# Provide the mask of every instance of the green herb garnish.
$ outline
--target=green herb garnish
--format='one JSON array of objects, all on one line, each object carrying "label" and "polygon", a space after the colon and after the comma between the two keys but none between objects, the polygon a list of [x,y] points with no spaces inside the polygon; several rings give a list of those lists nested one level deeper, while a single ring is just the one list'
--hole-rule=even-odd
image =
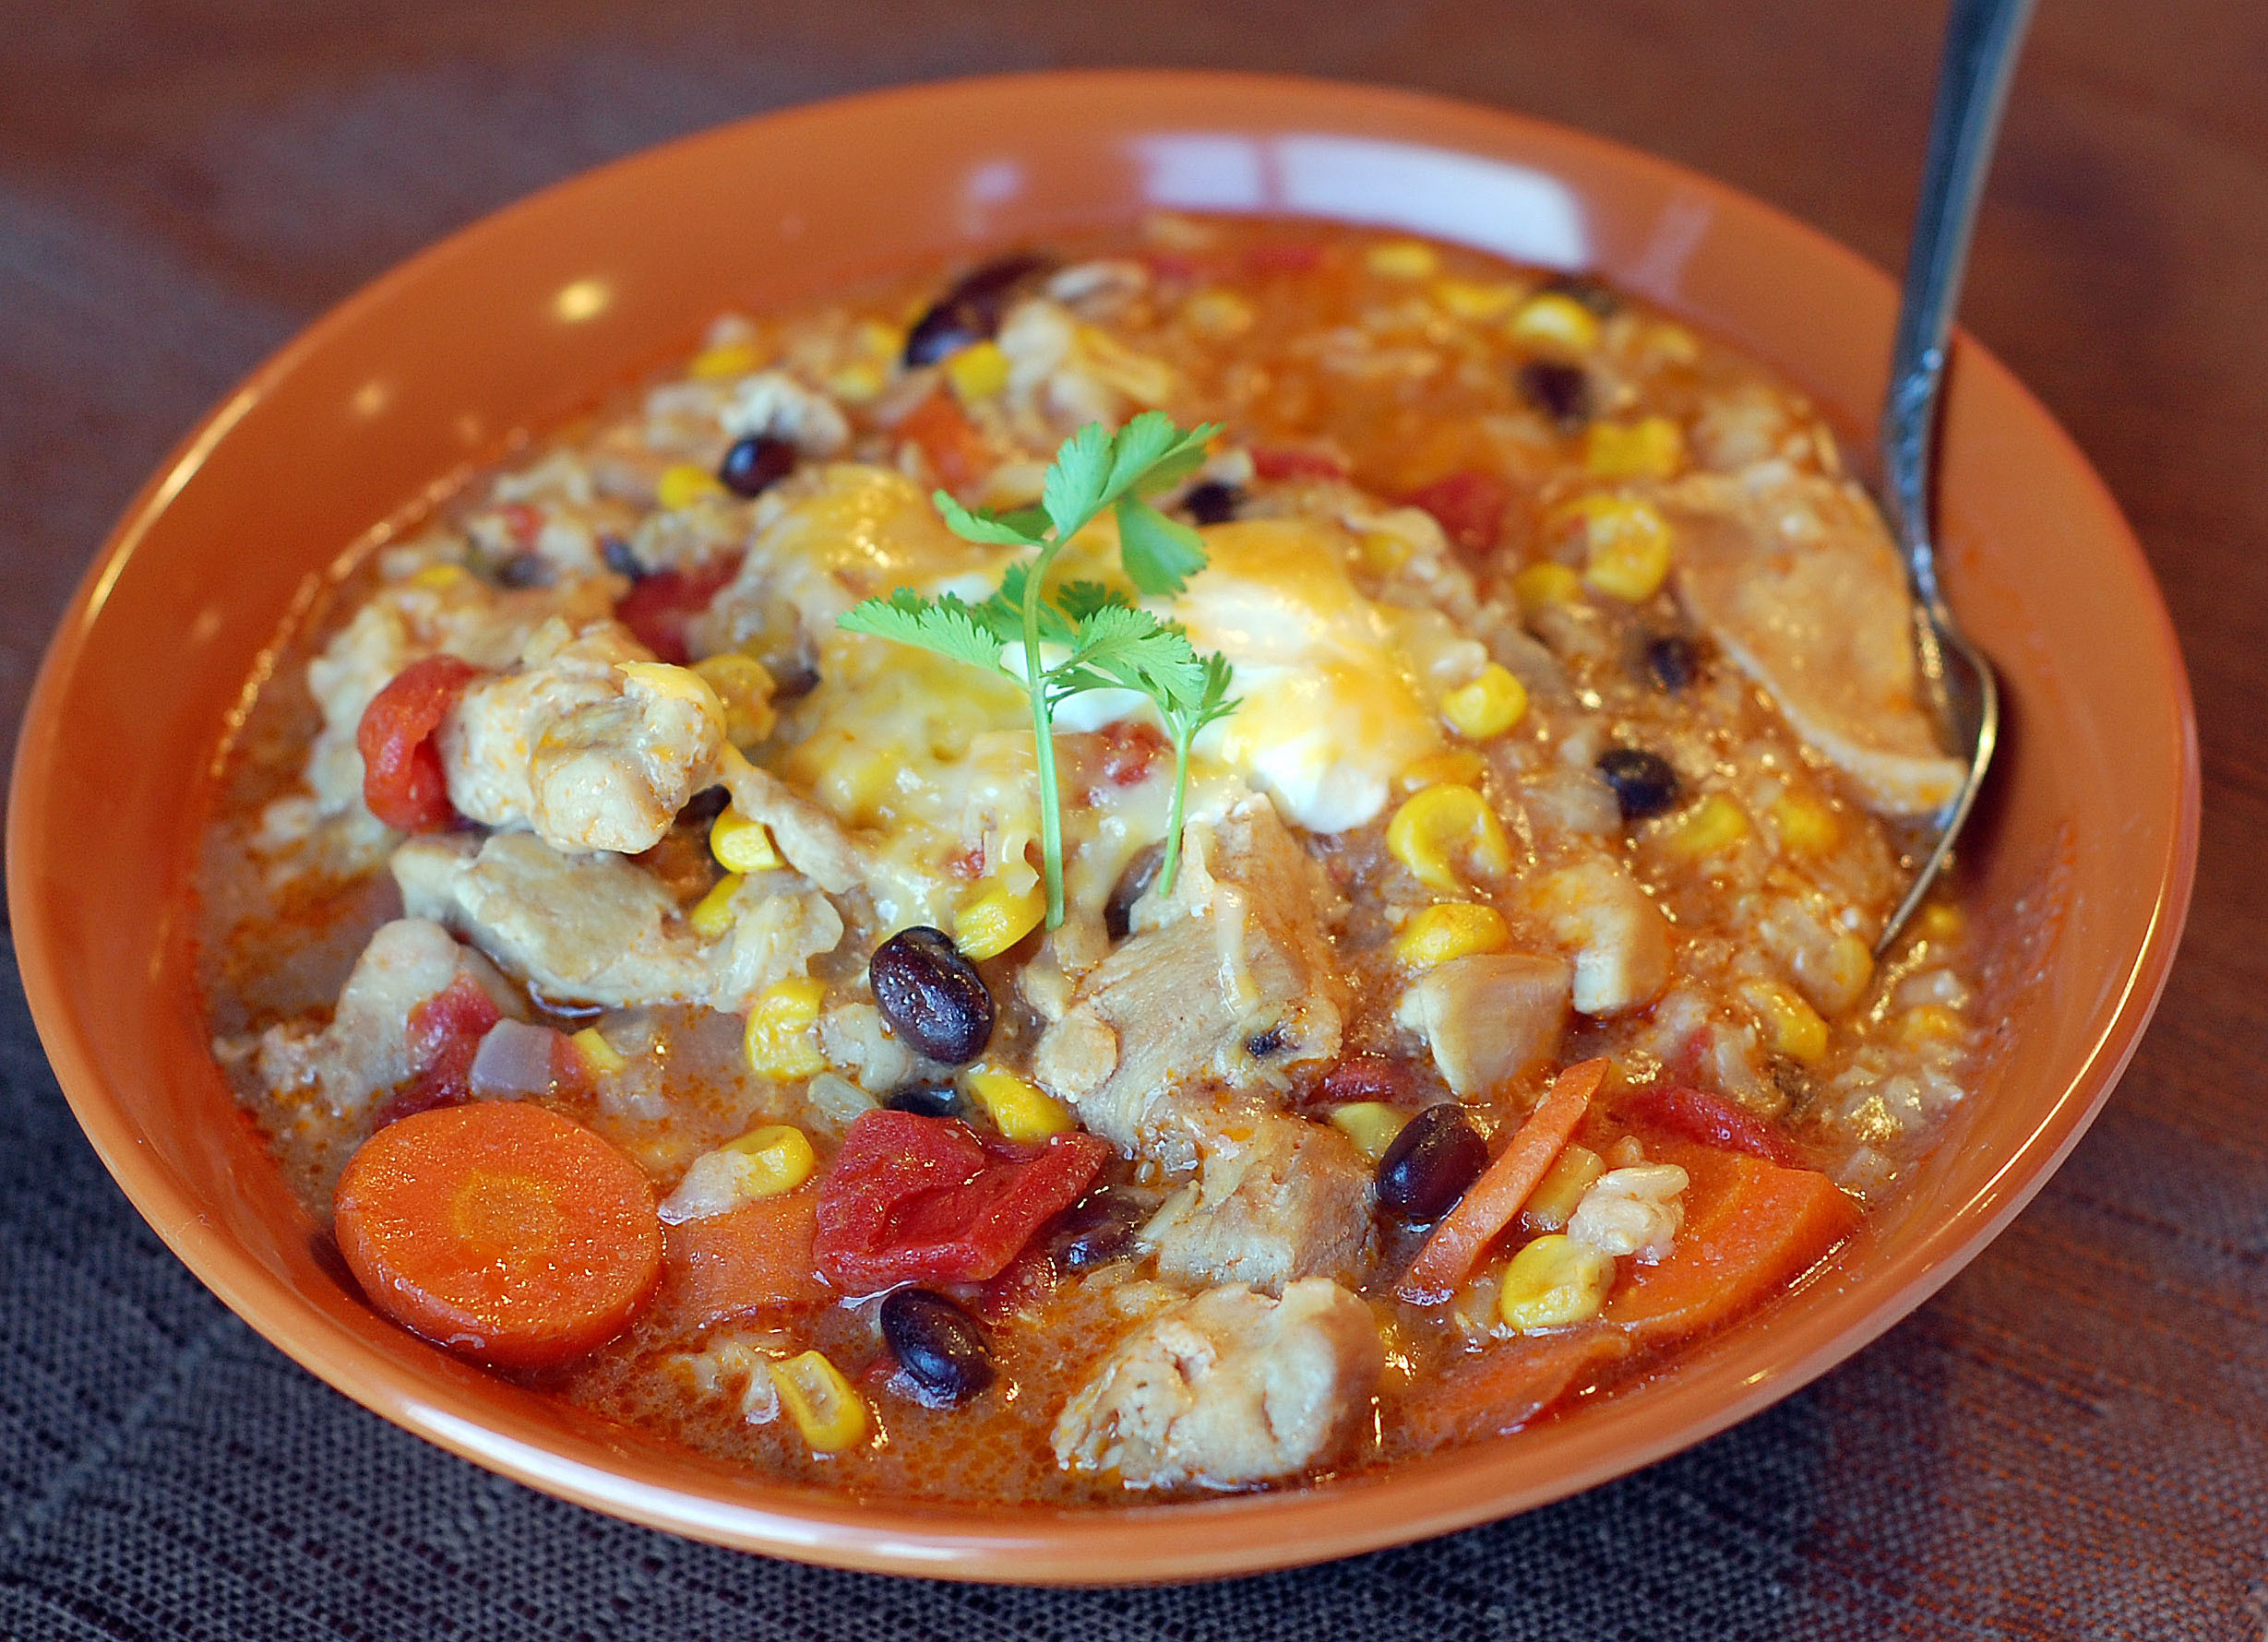
[{"label": "green herb garnish", "polygon": [[[1200,657],[1182,628],[1138,607],[1120,591],[1092,582],[1068,582],[1049,594],[1047,576],[1061,548],[1107,506],[1116,513],[1125,576],[1145,596],[1176,595],[1207,561],[1200,536],[1143,500],[1197,470],[1216,423],[1183,430],[1162,413],[1150,410],[1116,434],[1092,422],[1064,443],[1046,473],[1040,505],[1004,515],[967,509],[942,489],[933,498],[949,529],[978,543],[1036,550],[1035,558],[1009,565],[997,590],[974,604],[950,595],[932,599],[901,588],[887,599],[868,599],[839,618],[842,628],[920,648],[989,672],[1001,672],[1008,645],[1021,644],[1021,673],[1031,702],[1040,792],[1041,837],[1049,928],[1060,927],[1065,914],[1061,815],[1053,739],[1053,709],[1072,696],[1101,688],[1139,690],[1157,706],[1175,753],[1175,782],[1162,867],[1162,887],[1169,891],[1176,875],[1191,744],[1199,732],[1239,705],[1227,697],[1233,670],[1220,653]],[[1043,648],[1059,651],[1061,659],[1048,665]]]}]

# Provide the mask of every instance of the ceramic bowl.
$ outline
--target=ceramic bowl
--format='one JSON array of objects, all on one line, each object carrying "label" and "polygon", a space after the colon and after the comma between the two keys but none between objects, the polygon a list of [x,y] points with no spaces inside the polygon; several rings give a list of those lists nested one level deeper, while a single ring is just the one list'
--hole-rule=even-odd
[{"label": "ceramic bowl", "polygon": [[19,958],[42,1040],[86,1133],[140,1212],[219,1297],[300,1362],[370,1409],[468,1458],[591,1507],[723,1544],[857,1568],[1017,1581],[1149,1581],[1258,1571],[1410,1541],[1542,1505],[1689,1446],[1803,1386],[1912,1311],[2011,1220],[2073,1145],[2128,1061],[2163,983],[2187,906],[2198,831],[2198,763],[2187,684],[2161,597],[2110,496],[2049,414],[1981,347],[1961,345],[1944,432],[1942,516],[1954,606],[2002,670],[2011,708],[2002,758],[1968,862],[1976,907],[1997,948],[2003,1051],[1958,1128],[1892,1211],[1818,1280],[1651,1383],[1534,1431],[1378,1475],[1271,1493],[1086,1512],[867,1501],[772,1482],[525,1391],[435,1350],[369,1311],[283,1185],[211,1061],[194,989],[185,891],[222,728],[292,608],[350,545],[520,430],[547,428],[605,388],[683,349],[725,306],[808,299],[841,280],[1131,219],[1147,208],[1276,214],[1390,226],[1550,265],[1595,268],[1783,369],[1853,430],[1868,426],[1882,384],[1894,289],[1878,268],[1768,207],[1666,163],[1569,131],[1476,107],[1351,85],[1181,73],[1044,75],[940,85],[792,110],[673,144],[556,186],[444,241],[355,296],[276,355],[208,415],[134,501],[68,609],[37,684],[14,778],[7,877]]}]

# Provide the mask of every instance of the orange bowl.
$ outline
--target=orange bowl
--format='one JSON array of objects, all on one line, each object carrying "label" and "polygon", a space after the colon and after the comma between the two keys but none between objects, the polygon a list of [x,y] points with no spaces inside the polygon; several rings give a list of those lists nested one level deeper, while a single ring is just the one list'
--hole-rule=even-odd
[{"label": "orange bowl", "polygon": [[770,1481],[506,1383],[426,1346],[370,1312],[286,1187],[210,1059],[195,988],[185,895],[221,733],[289,613],[349,547],[522,430],[542,428],[691,340],[725,306],[806,299],[838,283],[951,254],[1128,220],[1145,208],[1270,213],[1391,226],[1546,264],[1594,268],[1778,366],[1854,430],[1868,425],[1881,389],[1895,292],[1880,271],[1785,215],[1665,162],[1534,121],[1415,95],[1327,83],[1183,73],[1046,74],[891,91],[772,115],[674,144],[566,183],[456,235],[364,291],[281,351],[205,419],[134,502],[73,601],[39,677],[14,776],[7,876],[19,958],[42,1041],[87,1135],[141,1213],[221,1299],[308,1368],[376,1412],[471,1459],[587,1505],[702,1539],[841,1566],[985,1579],[1111,1583],[1220,1576],[1314,1561],[1438,1533],[1548,1502],[1686,1447],[1806,1384],[1913,1310],[2010,1221],[2074,1144],[2128,1061],[2166,978],[2190,894],[2200,804],[2194,721],[2173,631],[2142,555],[2102,483],[2044,409],[1982,348],[1961,344],[1944,429],[1941,512],[1954,605],[2004,672],[2011,725],[1968,863],[1972,900],[1992,939],[2003,1048],[1951,1137],[1863,1240],[1807,1287],[1650,1382],[1528,1433],[1367,1477],[1204,1502],[1090,1511],[876,1502]]}]

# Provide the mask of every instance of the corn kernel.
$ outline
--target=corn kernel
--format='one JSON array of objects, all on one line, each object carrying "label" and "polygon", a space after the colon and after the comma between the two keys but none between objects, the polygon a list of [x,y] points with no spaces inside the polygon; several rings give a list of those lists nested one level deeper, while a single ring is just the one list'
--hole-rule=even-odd
[{"label": "corn kernel", "polygon": [[860,321],[853,331],[855,346],[869,359],[886,364],[896,360],[902,351],[906,338],[905,330],[876,318],[868,317]]},{"label": "corn kernel", "polygon": [[806,1078],[826,1069],[828,1064],[818,1047],[816,1026],[825,992],[825,982],[809,977],[779,982],[759,994],[747,1017],[744,1045],[750,1066],[758,1074],[781,1079]]},{"label": "corn kernel", "polygon": [[1771,814],[1783,848],[1796,854],[1822,855],[1833,850],[1841,840],[1842,830],[1839,819],[1831,808],[1808,797],[1789,791],[1775,802]]},{"label": "corn kernel", "polygon": [[742,375],[754,371],[759,363],[759,357],[755,347],[748,342],[735,341],[719,344],[706,349],[695,356],[689,366],[689,375],[695,378],[711,380]]},{"label": "corn kernel", "polygon": [[1586,1191],[1606,1172],[1606,1162],[1596,1151],[1572,1143],[1563,1148],[1525,1201],[1522,1213],[1528,1224],[1540,1231],[1554,1232],[1563,1230]]},{"label": "corn kernel", "polygon": [[1506,732],[1519,722],[1528,708],[1528,695],[1522,683],[1500,664],[1490,662],[1474,680],[1448,693],[1439,704],[1443,717],[1458,733],[1470,740],[1486,740]]},{"label": "corn kernel", "polygon": [[1502,951],[1510,945],[1510,934],[1505,920],[1495,908],[1479,903],[1455,902],[1427,906],[1407,921],[1394,938],[1395,954],[1404,965],[1426,970],[1464,956]]},{"label": "corn kernel", "polygon": [[1748,838],[1751,830],[1746,815],[1738,803],[1724,794],[1708,794],[1683,817],[1665,840],[1676,852],[1690,859],[1726,851]]},{"label": "corn kernel", "polygon": [[1015,1141],[1037,1141],[1075,1127],[1071,1114],[1060,1102],[1032,1082],[1012,1073],[995,1070],[977,1070],[967,1074],[968,1091],[1004,1136]]},{"label": "corn kernel", "polygon": [[1381,1160],[1408,1120],[1408,1114],[1383,1102],[1350,1102],[1331,1110],[1328,1121],[1348,1137],[1363,1156],[1374,1165]]},{"label": "corn kernel", "polygon": [[792,1125],[765,1125],[737,1138],[718,1150],[731,1160],[737,1196],[741,1201],[782,1196],[800,1186],[816,1172],[816,1157],[807,1136]]},{"label": "corn kernel", "polygon": [[1453,746],[1418,758],[1401,772],[1397,781],[1403,792],[1415,792],[1427,787],[1444,783],[1477,787],[1486,771],[1486,762],[1476,750],[1462,746]]},{"label": "corn kernel", "polygon": [[710,843],[712,854],[730,873],[741,875],[778,869],[783,864],[765,824],[745,815],[730,805],[710,824]]},{"label": "corn kernel", "polygon": [[1406,538],[1395,532],[1381,530],[1371,530],[1361,533],[1356,541],[1365,566],[1376,574],[1384,575],[1399,568],[1409,561],[1414,552],[1412,544]]},{"label": "corn kernel", "polygon": [[730,873],[710,888],[688,913],[688,922],[697,934],[709,941],[720,938],[733,927],[735,920],[733,905],[734,897],[744,880],[741,875]]},{"label": "corn kernel", "polygon": [[1524,615],[1531,615],[1547,605],[1574,602],[1582,596],[1582,577],[1572,568],[1554,562],[1543,561],[1525,566],[1513,577],[1513,590]]},{"label": "corn kernel", "polygon": [[1439,257],[1430,245],[1415,240],[1395,240],[1370,246],[1365,256],[1366,267],[1372,274],[1386,278],[1415,280],[1429,279],[1438,270]]},{"label": "corn kernel", "polygon": [[1433,286],[1430,293],[1437,303],[1452,316],[1470,321],[1490,320],[1508,314],[1520,301],[1521,292],[1518,287],[1508,283],[1487,283],[1444,278]]},{"label": "corn kernel", "polygon": [[674,463],[664,470],[657,482],[657,500],[660,506],[668,510],[684,509],[705,498],[728,495],[722,483],[709,470],[692,463]]},{"label": "corn kernel", "polygon": [[1007,356],[995,341],[982,340],[956,351],[946,360],[943,368],[958,397],[966,404],[997,396],[1009,383],[1009,366]]},{"label": "corn kernel", "polygon": [[1826,1021],[1804,999],[1778,984],[1754,981],[1742,987],[1743,996],[1759,1014],[1770,1035],[1771,1046],[1776,1052],[1808,1065],[1823,1059],[1829,1043]]},{"label": "corn kernel", "polygon": [[860,362],[842,368],[829,375],[824,382],[828,390],[836,399],[853,404],[865,404],[877,398],[887,384],[887,374],[882,366],[868,362]]},{"label": "corn kernel", "polygon": [[1951,941],[1958,938],[1965,930],[1965,916],[1960,909],[1950,904],[1940,902],[1925,905],[1918,917],[1918,928],[1924,937],[1933,941]]},{"label": "corn kernel", "polygon": [[710,686],[724,708],[726,738],[742,750],[757,745],[770,735],[777,720],[770,700],[776,686],[768,670],[752,657],[730,650],[694,662],[690,670]]},{"label": "corn kernel", "polygon": [[1183,310],[1184,318],[1191,327],[1206,337],[1225,338],[1240,335],[1253,325],[1256,315],[1251,304],[1235,292],[1212,287],[1198,292],[1189,298]]},{"label": "corn kernel", "polygon": [[865,1399],[823,1352],[808,1350],[796,1357],[771,1365],[770,1370],[782,1407],[786,1410],[807,1445],[818,1454],[837,1454],[863,1441],[867,1432],[870,1419]]},{"label": "corn kernel", "polygon": [[1044,891],[1036,885],[1020,893],[996,885],[964,906],[956,913],[952,931],[955,944],[964,956],[975,961],[992,958],[1009,950],[1038,925],[1044,912]]},{"label": "corn kernel", "polygon": [[1585,1321],[1600,1313],[1617,1270],[1612,1257],[1563,1233],[1548,1233],[1524,1245],[1506,1266],[1499,1289],[1498,1315],[1505,1324],[1523,1333]]},{"label": "corn kernel", "polygon": [[595,1028],[585,1028],[573,1034],[569,1040],[590,1071],[596,1075],[606,1076],[617,1075],[626,1070],[628,1063]]},{"label": "corn kernel", "polygon": [[1599,319],[1581,303],[1562,293],[1546,292],[1529,299],[1514,315],[1507,327],[1510,335],[1515,341],[1555,348],[1576,353],[1589,352],[1599,340]]},{"label": "corn kernel", "polygon": [[1940,1005],[1926,1004],[1908,1011],[1900,1020],[1898,1034],[1901,1042],[1909,1046],[1916,1046],[1928,1041],[1952,1040],[1961,1035],[1963,1028],[1960,1018],[1953,1011]]},{"label": "corn kernel", "polygon": [[466,580],[471,574],[462,565],[452,563],[438,563],[421,569],[409,577],[409,585],[433,590],[443,590]]},{"label": "corn kernel", "polygon": [[1451,894],[1465,887],[1465,875],[1480,880],[1500,879],[1510,869],[1510,845],[1501,825],[1476,791],[1466,785],[1442,784],[1425,789],[1403,803],[1390,822],[1387,836],[1388,850],[1426,886]]},{"label": "corn kernel", "polygon": [[1673,479],[1685,462],[1684,434],[1676,422],[1655,414],[1628,424],[1602,422],[1594,423],[1586,430],[1583,456],[1586,470],[1594,479]]},{"label": "corn kernel", "polygon": [[1657,508],[1643,499],[1594,495],[1582,498],[1568,510],[1583,520],[1587,560],[1584,580],[1595,589],[1629,602],[1641,602],[1658,591],[1670,568],[1672,541],[1669,526]]}]

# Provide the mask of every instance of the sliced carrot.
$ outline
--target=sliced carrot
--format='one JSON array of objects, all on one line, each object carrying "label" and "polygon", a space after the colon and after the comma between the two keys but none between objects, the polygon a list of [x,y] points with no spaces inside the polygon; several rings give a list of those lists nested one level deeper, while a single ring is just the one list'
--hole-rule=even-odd
[{"label": "sliced carrot", "polygon": [[1412,1385],[1396,1416],[1399,1428],[1415,1447],[1422,1451],[1511,1433],[1539,1416],[1605,1368],[1627,1356],[1632,1348],[1629,1335],[1612,1327],[1588,1327],[1561,1334],[1534,1336],[1493,1344],[1473,1358]]},{"label": "sliced carrot", "polygon": [[817,1275],[813,1245],[818,1192],[805,1189],[776,1197],[754,1200],[726,1213],[670,1227],[665,1231],[668,1303],[686,1311],[692,1327],[702,1327],[758,1309],[823,1303],[833,1293]]},{"label": "sliced carrot", "polygon": [[1510,1223],[1580,1124],[1609,1066],[1605,1059],[1594,1059],[1565,1069],[1503,1150],[1432,1232],[1397,1287],[1401,1297],[1415,1303],[1434,1303],[1448,1297],[1474,1268],[1489,1243]]},{"label": "sliced carrot", "polygon": [[661,1275],[662,1246],[655,1193],[639,1167],[597,1134],[531,1102],[468,1103],[414,1113],[377,1132],[352,1159],[340,1182],[334,1203],[337,1238],[348,1264],[372,1302],[404,1327],[445,1347],[495,1366],[545,1368],[582,1355],[624,1330],[651,1298]]},{"label": "sliced carrot", "polygon": [[925,399],[898,423],[898,434],[920,446],[937,480],[949,490],[957,493],[973,486],[993,470],[997,458],[982,433],[948,394],[937,393]]},{"label": "sliced carrot", "polygon": [[1671,1254],[1657,1266],[1635,1265],[1605,1307],[1604,1319],[1626,1328],[1641,1342],[1665,1341],[1702,1332],[1730,1320],[1814,1265],[1856,1228],[1859,1211],[1828,1177],[1812,1171],[1784,1167],[1749,1154],[1675,1143],[1660,1148],[1656,1160],[1678,1164],[1688,1172],[1685,1220]]}]

